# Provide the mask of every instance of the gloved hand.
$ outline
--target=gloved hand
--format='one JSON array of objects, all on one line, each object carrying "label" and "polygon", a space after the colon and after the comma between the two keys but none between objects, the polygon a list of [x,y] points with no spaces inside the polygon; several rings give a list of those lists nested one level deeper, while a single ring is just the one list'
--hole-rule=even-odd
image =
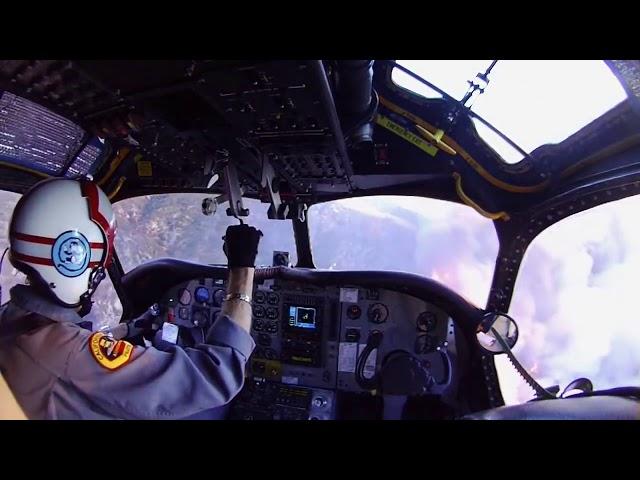
[{"label": "gloved hand", "polygon": [[263,234],[260,230],[245,224],[229,226],[223,239],[224,243],[223,250],[228,259],[228,268],[241,267],[255,267],[255,260],[257,255],[260,238]]},{"label": "gloved hand", "polygon": [[157,331],[161,326],[158,322],[159,318],[154,311],[150,309],[135,319],[127,323],[128,330],[126,336],[128,338],[132,338],[143,334]]}]

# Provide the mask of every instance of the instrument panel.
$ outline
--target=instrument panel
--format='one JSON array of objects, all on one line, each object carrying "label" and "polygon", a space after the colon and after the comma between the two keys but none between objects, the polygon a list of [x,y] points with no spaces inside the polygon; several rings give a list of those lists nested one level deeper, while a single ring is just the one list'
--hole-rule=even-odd
[{"label": "instrument panel", "polygon": [[220,279],[202,278],[172,287],[166,294],[159,305],[163,321],[182,327],[178,330],[181,343],[188,346],[204,340],[204,333],[217,319],[226,293],[224,281]]},{"label": "instrument panel", "polygon": [[[361,288],[355,285],[321,287],[278,279],[268,279],[255,286],[253,294],[253,315],[251,333],[256,345],[247,365],[245,386],[232,405],[230,417],[242,419],[329,419],[337,417],[341,395],[376,395],[384,392],[372,391],[358,375],[369,381],[380,373],[387,357],[398,351],[406,352],[420,364],[430,376],[426,394],[445,396],[453,389],[456,354],[455,332],[452,319],[442,310],[423,300],[391,290]],[[176,285],[167,292],[160,303],[160,311],[164,321],[180,326],[180,339],[188,345],[202,341],[205,330],[217,320],[226,290],[224,280],[203,278]],[[381,338],[378,348],[365,352],[367,344],[375,334]],[[359,360],[364,363],[359,374],[357,370]]]}]

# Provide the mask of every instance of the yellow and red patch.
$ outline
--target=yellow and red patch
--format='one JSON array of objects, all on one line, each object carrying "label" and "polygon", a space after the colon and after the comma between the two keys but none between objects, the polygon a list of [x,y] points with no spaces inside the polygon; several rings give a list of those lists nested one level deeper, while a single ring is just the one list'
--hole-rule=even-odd
[{"label": "yellow and red patch", "polygon": [[105,368],[112,371],[122,367],[131,359],[133,353],[134,347],[131,343],[121,340],[117,341],[111,337],[102,333],[98,332],[92,335],[89,339],[89,347],[92,355],[99,364]]}]

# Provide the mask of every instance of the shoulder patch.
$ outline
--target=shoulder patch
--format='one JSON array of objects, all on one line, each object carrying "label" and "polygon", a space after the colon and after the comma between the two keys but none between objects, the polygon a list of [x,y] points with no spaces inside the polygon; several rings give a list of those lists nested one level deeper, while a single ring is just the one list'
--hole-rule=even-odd
[{"label": "shoulder patch", "polygon": [[133,353],[134,347],[131,343],[121,340],[117,341],[111,337],[100,332],[96,332],[89,337],[89,347],[93,357],[100,365],[107,369],[112,371],[121,368],[130,360]]}]

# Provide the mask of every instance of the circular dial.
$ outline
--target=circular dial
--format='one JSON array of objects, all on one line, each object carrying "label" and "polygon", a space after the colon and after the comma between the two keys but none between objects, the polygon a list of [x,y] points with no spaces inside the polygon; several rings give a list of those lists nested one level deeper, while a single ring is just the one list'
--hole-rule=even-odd
[{"label": "circular dial", "polygon": [[433,336],[428,334],[424,334],[417,337],[415,343],[414,350],[416,354],[426,354],[431,352],[436,349],[437,343],[437,339]]},{"label": "circular dial", "polygon": [[257,318],[263,318],[265,315],[265,308],[259,305],[254,305],[253,308],[253,316]]},{"label": "circular dial", "polygon": [[209,290],[205,287],[199,286],[201,287],[196,288],[195,293],[194,291],[195,300],[200,303],[206,303],[209,299]]},{"label": "circular dial", "polygon": [[430,332],[435,328],[437,323],[437,319],[436,315],[432,312],[427,311],[420,314],[417,319],[416,323],[418,331],[425,332]]},{"label": "circular dial", "polygon": [[277,294],[273,293],[269,293],[267,298],[267,302],[271,305],[276,305],[279,301],[279,297]]},{"label": "circular dial", "polygon": [[209,313],[205,310],[201,310],[201,309],[196,310],[194,309],[192,317],[192,323],[196,326],[202,327],[206,327],[209,321],[208,314]]},{"label": "circular dial", "polygon": [[276,319],[278,316],[278,310],[272,307],[268,307],[266,311],[266,314],[267,318],[272,319]]},{"label": "circular dial", "polygon": [[253,299],[255,303],[264,303],[266,299],[266,295],[263,291],[257,290],[254,295]]},{"label": "circular dial", "polygon": [[388,318],[389,312],[387,307],[383,304],[379,303],[375,303],[370,306],[367,313],[367,316],[370,322],[378,324],[384,323]]},{"label": "circular dial", "polygon": [[276,322],[269,322],[266,326],[266,331],[270,333],[277,333],[278,329],[278,323]]},{"label": "circular dial", "polygon": [[362,312],[360,307],[357,305],[350,305],[347,310],[347,317],[354,320],[360,318]]},{"label": "circular dial", "polygon": [[213,301],[215,306],[221,306],[225,296],[225,292],[223,289],[219,289],[214,292],[213,299]]},{"label": "circular dial", "polygon": [[328,403],[326,399],[322,396],[318,396],[314,398],[312,402],[313,406],[317,407],[318,408],[323,407]]},{"label": "circular dial", "polygon": [[192,296],[191,295],[190,291],[186,289],[181,289],[179,292],[179,302],[184,305],[188,305],[191,301]]},{"label": "circular dial", "polygon": [[278,358],[278,355],[276,351],[270,348],[265,348],[264,353],[264,358],[265,358],[269,360],[273,360]]}]

